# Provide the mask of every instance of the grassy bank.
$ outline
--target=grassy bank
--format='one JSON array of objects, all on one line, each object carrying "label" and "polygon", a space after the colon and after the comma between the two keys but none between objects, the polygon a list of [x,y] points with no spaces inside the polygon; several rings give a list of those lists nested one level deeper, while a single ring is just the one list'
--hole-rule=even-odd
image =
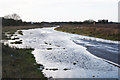
[{"label": "grassy bank", "polygon": [[120,36],[119,27],[117,26],[120,26],[120,24],[94,24],[96,25],[92,24],[83,24],[79,25],[62,25],[62,26],[55,29],[56,30],[70,33],[83,35],[88,36],[94,37],[101,38],[109,40],[120,41],[120,37],[118,36]]},{"label": "grassy bank", "polygon": [[[10,78],[40,78],[42,80],[47,80],[47,79],[43,74],[40,69],[40,65],[42,68],[42,65],[36,63],[34,56],[30,53],[34,50],[32,49],[25,49],[11,48],[8,46],[2,45],[2,77],[3,79]],[[33,26],[35,27],[29,26],[18,26],[14,27],[16,26],[11,27],[13,26],[9,26],[7,27],[3,27],[3,32],[2,37],[3,35],[3,40],[6,39],[8,39],[5,35],[4,33],[10,31],[8,32],[12,35],[16,30],[25,29],[40,28],[39,26]]]},{"label": "grassy bank", "polygon": [[42,65],[37,64],[34,57],[31,53],[31,51],[34,49],[20,49],[14,48],[14,49],[7,46],[2,45],[2,63],[3,61],[2,65],[3,69],[2,70],[2,75],[3,73],[2,77],[5,78],[42,78],[40,79],[44,80],[48,79],[47,78],[46,79],[40,70],[38,70]]}]

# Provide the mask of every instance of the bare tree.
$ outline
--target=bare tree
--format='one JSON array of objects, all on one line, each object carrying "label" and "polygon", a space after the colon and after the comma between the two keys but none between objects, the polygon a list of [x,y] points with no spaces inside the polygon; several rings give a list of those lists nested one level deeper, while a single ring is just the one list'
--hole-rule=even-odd
[{"label": "bare tree", "polygon": [[14,13],[15,14],[12,14],[4,16],[5,19],[12,19],[17,20],[21,20],[20,16],[18,14]]}]

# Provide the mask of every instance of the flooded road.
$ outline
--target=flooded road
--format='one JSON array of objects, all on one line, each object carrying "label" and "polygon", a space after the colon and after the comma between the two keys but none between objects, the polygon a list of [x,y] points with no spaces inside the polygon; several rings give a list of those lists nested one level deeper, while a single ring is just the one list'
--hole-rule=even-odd
[{"label": "flooded road", "polygon": [[[118,78],[118,67],[114,66],[115,65],[110,64],[111,62],[117,64],[118,62],[117,58],[118,52],[118,45],[119,45],[117,41],[113,41],[107,40],[91,37],[84,36],[75,34],[66,33],[54,30],[55,27],[51,27],[53,28],[39,28],[26,30],[22,30],[23,34],[24,35],[14,34],[18,36],[11,36],[20,38],[18,40],[22,40],[22,44],[10,44],[12,42],[16,41],[16,40],[9,40],[9,45],[10,46],[21,48],[33,48],[35,49],[32,53],[35,57],[37,63],[42,64],[43,64],[45,68],[43,70],[44,75],[49,78],[49,77],[58,78]],[[110,61],[110,63],[109,64],[106,60]]]},{"label": "flooded road", "polygon": [[88,51],[96,56],[98,56],[99,57],[110,61],[120,65],[120,61],[119,63],[120,59],[120,57],[119,48],[120,44],[108,43],[99,41],[95,41],[82,39],[81,39],[78,38],[73,40],[76,44],[81,45],[87,48]]}]

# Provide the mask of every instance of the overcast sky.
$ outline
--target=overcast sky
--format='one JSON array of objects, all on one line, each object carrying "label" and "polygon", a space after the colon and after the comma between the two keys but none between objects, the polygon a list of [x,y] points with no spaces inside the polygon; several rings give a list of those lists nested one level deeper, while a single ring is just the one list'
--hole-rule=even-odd
[{"label": "overcast sky", "polygon": [[92,19],[97,21],[99,19],[108,19],[109,21],[113,21],[117,22],[118,20],[118,1],[120,0],[0,0],[0,15],[1,17],[8,14],[16,13],[20,15],[23,21],[38,21],[36,22],[47,21],[51,22],[54,21],[83,21],[88,19]]}]

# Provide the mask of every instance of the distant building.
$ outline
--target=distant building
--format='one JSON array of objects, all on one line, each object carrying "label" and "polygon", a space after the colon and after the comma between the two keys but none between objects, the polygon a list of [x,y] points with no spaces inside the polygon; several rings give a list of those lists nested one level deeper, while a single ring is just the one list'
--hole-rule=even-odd
[{"label": "distant building", "polygon": [[104,20],[98,20],[99,23],[108,23],[108,20],[102,19]]}]

